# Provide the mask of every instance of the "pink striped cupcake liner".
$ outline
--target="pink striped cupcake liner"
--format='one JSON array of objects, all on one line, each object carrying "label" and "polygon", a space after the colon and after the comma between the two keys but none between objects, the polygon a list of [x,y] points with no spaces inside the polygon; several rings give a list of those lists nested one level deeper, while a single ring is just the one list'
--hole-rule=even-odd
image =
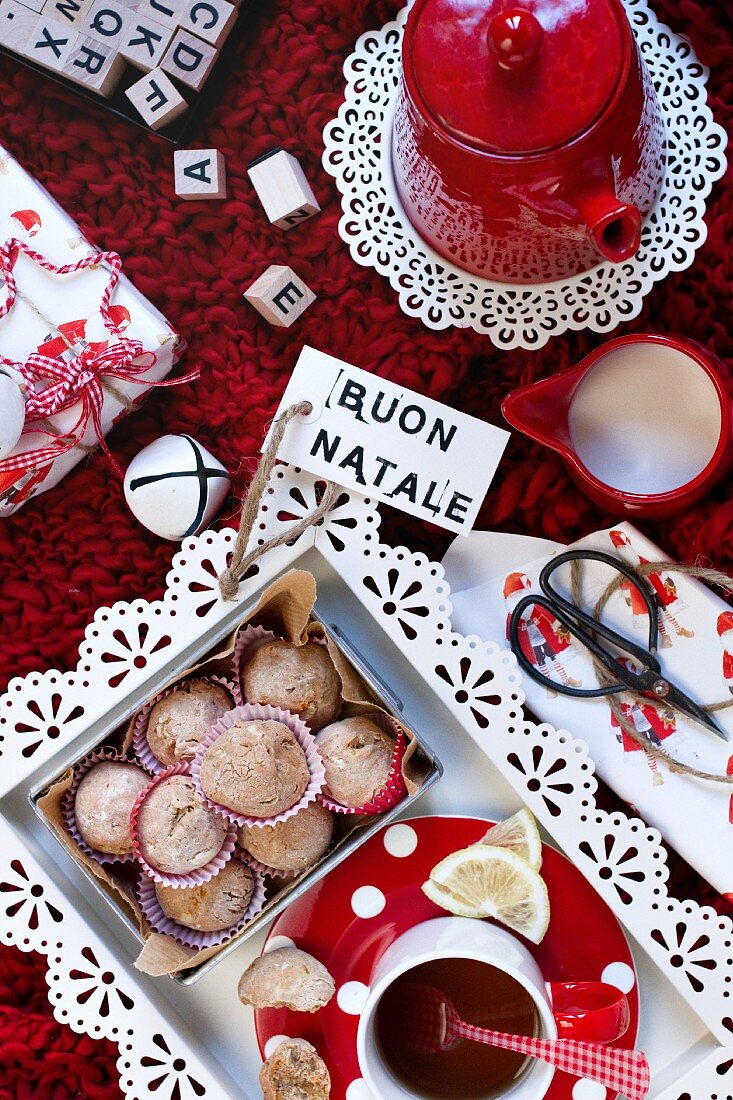
[{"label": "pink striped cupcake liner", "polygon": [[[81,850],[100,864],[119,864],[133,862],[136,857],[134,851],[123,855],[115,855],[101,852],[90,847],[82,837],[77,827],[75,812],[75,804],[76,794],[81,781],[94,765],[103,761],[123,762],[129,764],[138,763],[111,747],[97,750],[86,757],[74,767],[74,776],[72,784],[68,791],[64,794],[62,802],[62,812],[67,829]],[[145,765],[141,765],[145,771]]]},{"label": "pink striped cupcake liner", "polygon": [[181,682],[168,688],[156,696],[145,705],[137,715],[133,731],[133,749],[137,758],[144,768],[154,774],[159,774],[165,770],[167,766],[154,754],[147,740],[147,731],[150,714],[154,706],[164,698],[185,687],[195,680],[199,680],[209,683],[217,683],[228,691],[236,705],[240,705],[242,701],[241,693],[238,682],[233,681],[214,675],[200,677],[192,676]]},{"label": "pink striped cupcake liner", "polygon": [[[274,706],[257,704],[244,704],[221,717],[212,727],[209,733],[200,743],[191,765],[191,775],[198,794],[213,809],[235,825],[246,825],[257,826],[272,825],[290,818],[306,806],[314,802],[322,790],[325,780],[325,771],[312,734],[298,716]],[[208,798],[202,789],[200,774],[203,755],[224,732],[238,721],[269,720],[280,722],[289,728],[305,753],[309,776],[309,782],[303,795],[293,806],[276,815],[264,818],[242,815],[227,807]]]},{"label": "pink striped cupcake liner", "polygon": [[237,846],[235,855],[246,865],[252,870],[257,872],[261,875],[272,878],[279,877],[283,872],[264,864],[245,848],[244,848],[237,839]]},{"label": "pink striped cupcake liner", "polygon": [[247,911],[237,923],[229,928],[214,932],[203,932],[188,928],[169,918],[164,912],[158,900],[155,890],[155,882],[150,878],[142,876],[137,888],[137,896],[140,907],[149,924],[156,932],[167,935],[181,945],[200,950],[225,944],[233,938],[252,920],[260,913],[266,902],[266,885],[263,875],[254,868],[250,868],[253,874],[254,888]]},{"label": "pink striped cupcake liner", "polygon": [[247,662],[262,645],[279,637],[272,631],[260,626],[247,624],[239,630],[236,638],[232,656],[234,674],[242,695],[240,702],[245,703],[241,688],[242,676],[242,669]]},{"label": "pink striped cupcake liner", "polygon": [[328,809],[335,813],[349,815],[373,815],[383,813],[399,803],[408,794],[402,771],[402,764],[407,745],[407,740],[404,730],[397,722],[386,715],[370,714],[369,718],[387,733],[395,738],[395,746],[391,759],[389,776],[382,790],[369,802],[356,808],[343,805],[324,793],[318,795],[318,800]]},{"label": "pink striped cupcake liner", "polygon": [[180,775],[191,776],[190,763],[179,763],[171,766],[154,777],[148,787],[143,791],[135,804],[131,813],[131,830],[135,854],[144,874],[159,883],[177,888],[183,888],[202,884],[213,878],[231,858],[236,844],[236,828],[230,824],[220,851],[204,866],[193,871],[182,874],[167,873],[148,863],[141,851],[137,831],[138,818],[140,807],[153,789],[160,783],[173,776]]}]

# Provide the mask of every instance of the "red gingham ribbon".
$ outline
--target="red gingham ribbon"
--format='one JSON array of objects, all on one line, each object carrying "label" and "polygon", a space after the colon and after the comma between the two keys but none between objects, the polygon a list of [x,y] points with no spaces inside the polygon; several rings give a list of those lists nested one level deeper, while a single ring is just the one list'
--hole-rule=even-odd
[{"label": "red gingham ribbon", "polygon": [[[116,342],[109,347],[95,351],[88,347],[68,361],[33,352],[23,364],[10,359],[0,353],[0,363],[13,368],[21,374],[28,388],[25,434],[36,431],[53,439],[49,444],[0,460],[0,473],[25,470],[50,463],[79,444],[91,420],[101,447],[116,474],[121,478],[122,470],[107,446],[102,428],[101,415],[104,402],[103,378],[107,378],[159,387],[179,385],[198,378],[200,373],[198,369],[176,379],[152,382],[141,378],[156,362],[154,353],[146,353],[141,341],[124,337],[122,327],[115,323],[110,313],[111,297],[119,280],[122,264],[120,256],[113,252],[94,252],[72,264],[57,266],[18,239],[12,238],[0,248],[0,275],[5,278],[6,298],[0,305],[0,319],[8,314],[15,302],[17,290],[13,268],[21,251],[44,269],[57,275],[65,275],[106,264],[111,273],[102,295],[100,313],[105,326]],[[59,437],[41,427],[33,426],[34,422],[68,409],[80,403],[80,412],[76,423],[66,435]],[[43,389],[36,392],[36,384],[39,380],[50,383]],[[134,362],[144,356],[145,362]]]},{"label": "red gingham ribbon", "polygon": [[529,1055],[549,1062],[558,1069],[574,1076],[598,1082],[632,1100],[644,1100],[650,1088],[650,1072],[646,1058],[641,1051],[614,1048],[594,1043],[562,1039],[554,1040],[509,1035],[504,1033],[475,1027],[454,1016],[451,1020],[450,1029],[461,1037]]},{"label": "red gingham ribbon", "polygon": [[476,1026],[462,1019],[453,1006],[439,990],[418,982],[410,984],[403,1021],[406,1041],[411,1048],[421,1053],[434,1053],[446,1048],[455,1036],[538,1058],[573,1076],[598,1082],[632,1100],[644,1100],[650,1088],[650,1070],[645,1055],[640,1051],[615,1048],[595,1043],[564,1039],[546,1039],[509,1034]]}]

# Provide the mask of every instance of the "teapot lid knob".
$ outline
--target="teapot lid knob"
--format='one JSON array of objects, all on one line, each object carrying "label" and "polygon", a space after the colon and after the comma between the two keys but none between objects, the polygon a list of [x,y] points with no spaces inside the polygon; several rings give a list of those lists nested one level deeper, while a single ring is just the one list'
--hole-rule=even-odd
[{"label": "teapot lid knob", "polygon": [[541,48],[543,36],[543,28],[533,13],[525,8],[516,6],[505,9],[493,17],[489,25],[487,36],[489,46],[501,67],[508,70],[520,69],[535,58]]}]

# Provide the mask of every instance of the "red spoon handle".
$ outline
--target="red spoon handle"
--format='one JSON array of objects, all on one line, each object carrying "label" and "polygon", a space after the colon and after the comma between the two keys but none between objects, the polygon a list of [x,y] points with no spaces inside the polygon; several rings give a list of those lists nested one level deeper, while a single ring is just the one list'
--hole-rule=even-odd
[{"label": "red spoon handle", "polygon": [[467,1039],[533,1056],[577,1077],[595,1081],[624,1094],[630,1100],[644,1100],[650,1088],[650,1074],[647,1061],[643,1053],[633,1050],[618,1049],[598,1044],[563,1039],[553,1040],[519,1036],[479,1028],[454,1018],[451,1030]]}]

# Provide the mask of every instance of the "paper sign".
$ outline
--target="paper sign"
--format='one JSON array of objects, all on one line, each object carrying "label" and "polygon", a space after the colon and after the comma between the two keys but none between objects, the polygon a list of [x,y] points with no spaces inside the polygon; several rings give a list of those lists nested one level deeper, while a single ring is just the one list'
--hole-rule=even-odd
[{"label": "paper sign", "polygon": [[455,532],[465,534],[470,532],[507,442],[509,433],[307,346],[302,351],[285,392],[277,415],[294,403],[307,399],[314,406],[312,415],[296,418],[287,426],[278,457],[310,472]]}]

